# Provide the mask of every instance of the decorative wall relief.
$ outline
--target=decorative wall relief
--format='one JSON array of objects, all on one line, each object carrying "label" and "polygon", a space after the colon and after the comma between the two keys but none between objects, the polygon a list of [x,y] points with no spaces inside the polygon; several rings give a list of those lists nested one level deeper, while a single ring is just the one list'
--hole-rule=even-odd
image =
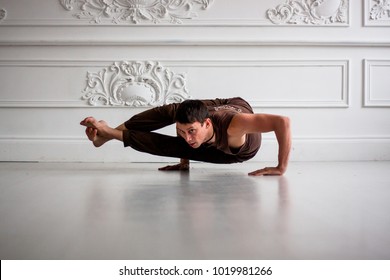
[{"label": "decorative wall relief", "polygon": [[0,23],[5,20],[7,15],[7,11],[4,9],[0,9]]},{"label": "decorative wall relief", "polygon": [[182,74],[176,74],[170,70],[164,67],[158,62],[138,62],[140,61],[130,62],[124,61],[122,62],[117,62],[97,73],[88,72],[87,77],[87,85],[83,93],[83,99],[88,101],[88,105],[97,106],[102,105],[139,107],[144,106],[157,106],[182,101],[190,98],[186,85],[186,77]]},{"label": "decorative wall relief", "polygon": [[75,9],[79,11],[74,16],[80,19],[89,19],[95,23],[101,23],[102,19],[111,19],[112,23],[118,24],[123,23],[137,24],[142,22],[157,23],[164,21],[176,24],[182,23],[182,19],[190,19],[196,17],[197,15],[196,11],[201,9],[206,10],[214,0],[60,0],[61,5],[69,11]]},{"label": "decorative wall relief", "polygon": [[349,6],[349,0],[285,0],[285,4],[281,4],[274,8],[267,10],[267,17],[273,24],[282,24],[311,25],[327,25],[348,24]]},{"label": "decorative wall relief", "polygon": [[375,20],[373,21],[380,20],[390,20],[390,0],[371,0],[370,3],[370,20]]}]

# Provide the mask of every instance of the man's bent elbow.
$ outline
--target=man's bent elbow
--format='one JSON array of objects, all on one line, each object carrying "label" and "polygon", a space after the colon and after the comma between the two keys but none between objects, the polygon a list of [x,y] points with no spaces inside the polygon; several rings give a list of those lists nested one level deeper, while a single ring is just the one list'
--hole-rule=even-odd
[{"label": "man's bent elbow", "polygon": [[278,123],[277,121],[277,125],[279,128],[283,128],[284,131],[289,131],[290,129],[290,124],[291,122],[289,117],[283,116],[279,116]]}]

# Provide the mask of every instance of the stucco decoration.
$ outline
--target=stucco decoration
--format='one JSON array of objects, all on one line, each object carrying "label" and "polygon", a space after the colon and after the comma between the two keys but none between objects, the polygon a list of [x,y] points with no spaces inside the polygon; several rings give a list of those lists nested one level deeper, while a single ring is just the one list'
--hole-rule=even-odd
[{"label": "stucco decoration", "polygon": [[7,15],[7,11],[4,9],[0,9],[0,23],[6,19]]},{"label": "stucco decoration", "polygon": [[208,8],[214,0],[60,0],[60,2],[65,9],[79,11],[74,16],[80,19],[90,19],[92,23],[101,23],[103,19],[111,19],[111,22],[116,24],[125,23],[131,24],[168,22],[176,24],[181,23],[183,19],[190,19],[196,17],[197,15],[196,11],[203,9],[204,10]]},{"label": "stucco decoration", "polygon": [[83,93],[82,99],[87,100],[89,105],[94,106],[130,106],[134,107],[151,106],[157,106],[185,100],[190,98],[186,85],[186,77],[182,74],[176,74],[170,70],[164,67],[158,62],[144,62],[136,61],[132,62],[125,61],[113,63],[110,67],[105,68],[97,73],[87,72],[87,85]]},{"label": "stucco decoration", "polygon": [[281,4],[274,8],[267,10],[267,16],[270,21],[275,24],[284,24],[307,25],[320,25],[343,24],[348,23],[348,14],[349,5],[348,0],[285,0],[285,4]]},{"label": "stucco decoration", "polygon": [[390,20],[390,0],[371,0],[372,3],[370,13],[370,20],[381,20],[385,19]]}]

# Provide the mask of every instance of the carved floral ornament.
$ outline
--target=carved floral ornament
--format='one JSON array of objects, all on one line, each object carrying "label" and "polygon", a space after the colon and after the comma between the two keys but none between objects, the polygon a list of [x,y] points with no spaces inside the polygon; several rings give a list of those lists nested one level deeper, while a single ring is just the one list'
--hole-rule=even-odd
[{"label": "carved floral ornament", "polygon": [[340,24],[348,23],[348,14],[349,0],[285,0],[285,4],[281,4],[274,8],[267,10],[267,16],[269,20],[275,24],[319,25]]},{"label": "carved floral ornament", "polygon": [[7,15],[7,11],[4,9],[0,9],[0,21],[1,23],[4,19],[5,21],[5,19]]},{"label": "carved floral ornament", "polygon": [[390,0],[369,0],[371,1],[370,20],[381,20],[385,19],[389,20],[390,18]]},{"label": "carved floral ornament", "polygon": [[101,23],[102,19],[111,19],[112,22],[116,24],[123,23],[130,23],[137,24],[141,22],[149,22],[158,23],[162,21],[166,21],[177,24],[182,22],[183,19],[190,19],[197,16],[196,10],[202,9],[206,10],[214,0],[60,0],[60,2],[65,9],[70,10],[76,9],[78,12],[74,16],[80,19],[89,19],[95,23]]},{"label": "carved floral ornament", "polygon": [[105,68],[97,73],[87,72],[87,85],[84,91],[82,99],[87,100],[89,105],[96,106],[108,105],[115,106],[130,106],[134,107],[149,106],[157,106],[176,102],[180,102],[190,97],[186,88],[186,77],[182,74],[176,74],[164,67],[158,62],[138,62],[140,61],[130,62],[125,61],[113,63],[110,67]]}]

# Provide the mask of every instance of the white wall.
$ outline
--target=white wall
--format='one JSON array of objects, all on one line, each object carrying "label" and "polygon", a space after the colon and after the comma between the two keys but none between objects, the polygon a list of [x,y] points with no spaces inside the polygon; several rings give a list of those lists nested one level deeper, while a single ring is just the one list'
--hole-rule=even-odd
[{"label": "white wall", "polygon": [[[336,0],[313,1],[273,0],[181,0],[183,6],[163,5],[169,1],[144,0],[145,6],[137,8],[122,5],[132,2],[122,0],[106,1],[117,5],[116,10],[111,6],[102,6],[103,0],[94,0],[85,5],[86,0],[0,0],[0,161],[161,161],[172,160],[145,155],[122,147],[121,143],[110,143],[97,151],[85,138],[79,122],[83,117],[91,115],[117,125],[146,107],[161,104],[172,98],[205,98],[243,96],[254,106],[256,112],[281,114],[289,116],[293,123],[293,145],[292,160],[302,161],[321,160],[390,160],[390,12],[378,14],[378,1]],[[262,149],[255,160],[276,160],[277,147],[274,136],[265,135]],[[120,67],[124,61],[139,81],[129,81],[130,74]],[[95,92],[102,92],[104,98],[94,102],[93,98],[82,99],[86,94],[96,98]],[[136,103],[131,97],[144,98]],[[167,128],[166,132],[173,133],[173,128]],[[152,3],[161,3],[152,9]],[[306,2],[306,7],[297,5]],[[120,88],[125,89],[120,96]]]}]

